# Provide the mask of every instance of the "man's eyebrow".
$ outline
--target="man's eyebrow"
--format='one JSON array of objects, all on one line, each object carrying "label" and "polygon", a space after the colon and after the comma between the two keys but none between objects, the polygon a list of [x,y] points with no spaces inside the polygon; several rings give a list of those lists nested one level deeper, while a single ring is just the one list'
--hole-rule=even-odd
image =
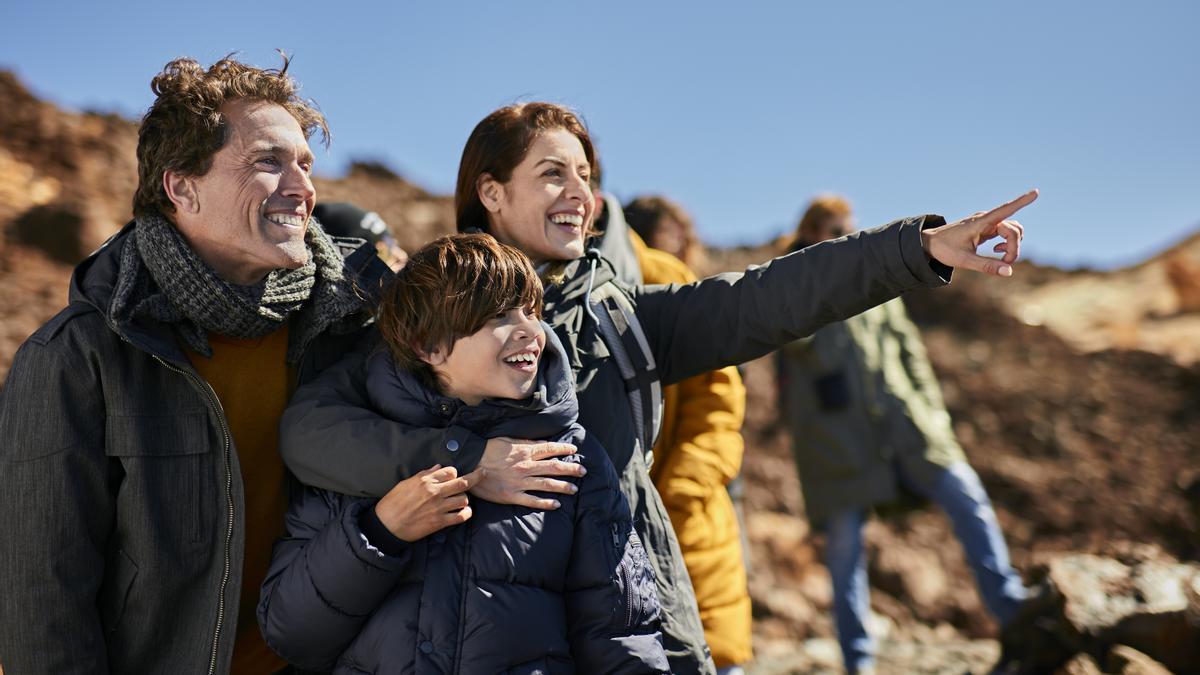
[{"label": "man's eyebrow", "polygon": [[[264,142],[251,145],[248,150],[250,154],[293,154],[294,150],[286,146]],[[305,150],[299,153],[299,158],[310,163],[314,161],[314,156],[309,150]]]}]

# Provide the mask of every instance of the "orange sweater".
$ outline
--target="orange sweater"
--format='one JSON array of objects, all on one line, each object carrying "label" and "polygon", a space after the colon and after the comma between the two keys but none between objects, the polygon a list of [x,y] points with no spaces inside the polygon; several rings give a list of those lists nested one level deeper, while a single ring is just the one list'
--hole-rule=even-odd
[{"label": "orange sweater", "polygon": [[283,535],[287,501],[284,466],[278,451],[278,423],[294,386],[295,372],[285,361],[288,342],[287,326],[260,339],[244,340],[209,334],[213,355],[210,359],[188,350],[189,360],[199,373],[214,389],[226,416],[243,479],[245,499],[245,549],[240,604],[231,673],[272,673],[288,665],[267,647],[259,631],[255,614],[261,584],[267,571],[274,542]]}]

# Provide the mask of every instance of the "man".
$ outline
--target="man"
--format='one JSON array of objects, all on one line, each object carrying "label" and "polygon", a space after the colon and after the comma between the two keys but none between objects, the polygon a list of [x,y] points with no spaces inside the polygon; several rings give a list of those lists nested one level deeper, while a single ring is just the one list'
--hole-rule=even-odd
[{"label": "man", "polygon": [[[792,343],[779,351],[781,410],[791,428],[794,452],[809,520],[826,533],[825,560],[833,581],[834,619],[848,673],[873,673],[874,644],[866,629],[869,601],[862,530],[868,509],[898,500],[902,489],[938,503],[951,520],[987,607],[1002,625],[1015,615],[1027,594],[1020,577],[1013,568],[989,498],[955,438],[936,378],[917,330],[908,317],[899,298],[841,322],[828,325],[809,338]],[[799,223],[793,250],[850,234],[854,230],[850,204],[840,197],[826,196],[815,199]]]},{"label": "man", "polygon": [[206,70],[190,58],[171,61],[151,83],[157,97],[142,121],[137,152],[140,181],[132,204],[135,220],[74,270],[68,305],[19,349],[0,401],[0,575],[7,589],[0,596],[0,664],[11,673],[125,672],[268,673],[285,666],[261,640],[253,612],[274,541],[282,532],[287,477],[276,447],[278,420],[292,390],[351,348],[370,321],[372,300],[387,270],[368,246],[350,254],[309,219],[315,203],[309,137],[328,128],[320,112],[299,98],[286,68],[264,71],[226,58]]}]

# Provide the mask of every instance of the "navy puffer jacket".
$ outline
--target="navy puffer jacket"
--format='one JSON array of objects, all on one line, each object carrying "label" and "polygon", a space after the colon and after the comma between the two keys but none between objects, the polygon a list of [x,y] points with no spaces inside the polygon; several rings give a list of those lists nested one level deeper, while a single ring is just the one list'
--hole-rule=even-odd
[{"label": "navy puffer jacket", "polygon": [[[472,499],[473,519],[402,547],[403,554],[390,557],[368,542],[359,527],[359,514],[377,501],[304,486],[294,497],[287,517],[287,535],[276,546],[259,605],[259,622],[269,646],[299,668],[342,673],[484,673],[665,672],[669,668],[661,643],[659,605],[653,576],[607,453],[575,422],[578,411],[573,382],[559,341],[549,329],[534,396],[524,400],[488,400],[474,407],[428,390],[381,351],[367,360],[366,387],[378,412],[409,424],[432,427],[463,426],[484,437],[509,437],[570,442],[580,449],[574,458],[588,469],[575,496],[555,495],[562,508],[547,512]],[[345,462],[355,447],[328,449],[328,462]]]}]

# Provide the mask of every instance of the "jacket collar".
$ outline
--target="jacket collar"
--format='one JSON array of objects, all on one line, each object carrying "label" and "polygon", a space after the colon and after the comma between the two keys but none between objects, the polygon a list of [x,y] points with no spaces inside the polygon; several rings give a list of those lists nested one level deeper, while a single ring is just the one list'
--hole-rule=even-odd
[{"label": "jacket collar", "polygon": [[[109,310],[120,269],[121,254],[124,247],[130,244],[130,233],[136,228],[136,221],[130,221],[76,267],[72,274],[68,296],[68,303],[84,303],[97,309],[113,332],[139,349],[181,365],[188,363],[173,332],[169,326],[154,322],[139,322],[120,329],[109,320]],[[376,256],[374,247],[358,239],[332,237],[334,242],[345,259],[347,278],[352,280],[365,296],[365,306],[373,308],[377,305],[384,285],[392,275],[390,269]],[[369,316],[364,319],[364,324],[370,320]]]}]

